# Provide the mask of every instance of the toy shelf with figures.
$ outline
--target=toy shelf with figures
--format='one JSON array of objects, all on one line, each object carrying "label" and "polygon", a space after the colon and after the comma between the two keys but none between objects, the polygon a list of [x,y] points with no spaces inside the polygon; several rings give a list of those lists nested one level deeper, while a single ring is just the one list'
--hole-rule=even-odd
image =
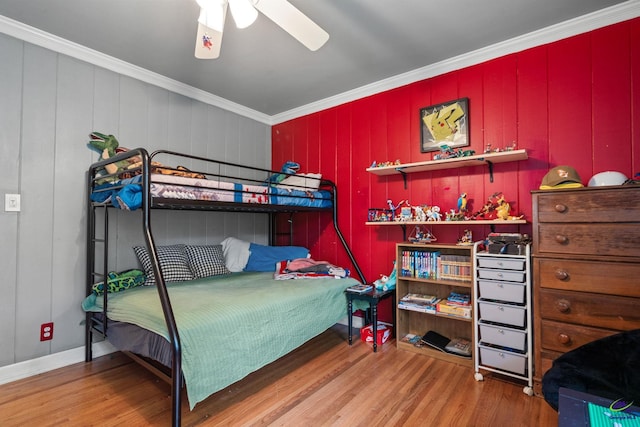
[{"label": "toy shelf with figures", "polygon": [[378,167],[370,167],[365,170],[379,176],[384,176],[396,174],[404,174],[438,170],[483,165],[489,165],[490,179],[493,182],[493,164],[525,160],[528,158],[527,149],[519,149],[517,150],[510,150],[444,159],[409,163]]},{"label": "toy shelf with figures", "polygon": [[490,220],[478,220],[456,221],[371,221],[365,222],[366,225],[373,226],[401,226],[402,228],[404,241],[408,240],[407,231],[407,226],[416,226],[423,225],[427,226],[454,225],[469,227],[475,225],[490,225],[493,233],[495,225],[526,224],[528,220],[522,219],[507,220],[495,219]]}]

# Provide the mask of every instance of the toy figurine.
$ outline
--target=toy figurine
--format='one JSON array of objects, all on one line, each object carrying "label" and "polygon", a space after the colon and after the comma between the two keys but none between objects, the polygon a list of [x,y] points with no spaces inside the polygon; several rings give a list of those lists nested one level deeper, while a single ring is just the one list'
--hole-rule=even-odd
[{"label": "toy figurine", "polygon": [[393,263],[393,267],[392,271],[389,276],[381,275],[381,278],[374,281],[374,285],[377,291],[384,291],[391,290],[395,289],[396,285],[396,271],[395,260]]},{"label": "toy figurine", "polygon": [[393,217],[395,221],[396,215],[396,210],[402,206],[406,201],[404,200],[400,201],[397,205],[394,205],[391,199],[388,199],[387,202],[388,206],[392,213],[392,217]]},{"label": "toy figurine", "polygon": [[462,192],[460,196],[457,203],[458,211],[459,213],[463,213],[467,211],[467,193]]},{"label": "toy figurine", "polygon": [[436,206],[431,206],[427,211],[427,221],[439,221],[441,220],[440,207]]},{"label": "toy figurine", "polygon": [[516,216],[510,216],[511,208],[509,203],[505,200],[502,194],[497,201],[496,213],[497,219],[504,220],[514,220],[521,219],[524,215]]},{"label": "toy figurine", "polygon": [[464,230],[464,233],[462,237],[458,240],[457,245],[466,246],[472,245],[473,244],[472,231],[470,230]]},{"label": "toy figurine", "polygon": [[438,239],[428,230],[423,230],[420,226],[416,226],[411,236],[407,239],[413,243],[430,243],[435,241]]}]

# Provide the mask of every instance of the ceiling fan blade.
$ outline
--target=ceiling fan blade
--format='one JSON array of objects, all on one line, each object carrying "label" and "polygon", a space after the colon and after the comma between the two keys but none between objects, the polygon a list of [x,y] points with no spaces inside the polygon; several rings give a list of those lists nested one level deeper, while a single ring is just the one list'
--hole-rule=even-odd
[{"label": "ceiling fan blade", "polygon": [[227,7],[227,3],[214,2],[210,1],[207,3],[203,2],[198,20],[198,26],[196,38],[195,53],[195,57],[199,59],[214,59],[218,58],[220,54],[222,38]]},{"label": "ceiling fan blade", "polygon": [[198,23],[195,48],[195,57],[199,59],[215,59],[219,57],[220,53],[222,38],[222,32],[211,29],[200,23]]},{"label": "ceiling fan blade", "polygon": [[286,31],[309,49],[315,51],[324,45],[329,38],[329,34],[325,31],[293,5],[286,0],[254,0],[254,7]]}]

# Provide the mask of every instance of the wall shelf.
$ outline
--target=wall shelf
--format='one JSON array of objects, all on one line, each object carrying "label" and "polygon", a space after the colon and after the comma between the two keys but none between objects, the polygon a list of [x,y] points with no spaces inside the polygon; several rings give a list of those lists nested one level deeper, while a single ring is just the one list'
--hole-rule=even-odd
[{"label": "wall shelf", "polygon": [[524,219],[514,220],[501,220],[480,220],[458,221],[379,221],[367,222],[364,224],[369,225],[381,226],[388,225],[402,226],[411,225],[496,225],[519,224],[525,224],[528,222]]},{"label": "wall shelf", "polygon": [[379,176],[386,176],[396,174],[402,174],[405,180],[406,186],[406,174],[413,173],[456,168],[471,166],[488,165],[490,174],[490,181],[493,182],[493,164],[526,160],[528,156],[526,148],[517,150],[487,153],[470,156],[438,160],[434,160],[379,167],[370,167],[365,170]]}]

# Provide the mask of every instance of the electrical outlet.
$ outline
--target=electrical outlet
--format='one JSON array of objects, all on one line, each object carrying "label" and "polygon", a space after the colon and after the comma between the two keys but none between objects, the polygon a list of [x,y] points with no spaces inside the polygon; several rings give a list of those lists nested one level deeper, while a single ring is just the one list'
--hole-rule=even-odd
[{"label": "electrical outlet", "polygon": [[40,341],[45,341],[52,340],[53,336],[53,329],[54,325],[53,322],[48,322],[50,323],[45,323],[41,325],[40,337]]},{"label": "electrical outlet", "polygon": [[13,211],[17,212],[20,211],[20,194],[5,194],[5,210],[6,212]]}]

